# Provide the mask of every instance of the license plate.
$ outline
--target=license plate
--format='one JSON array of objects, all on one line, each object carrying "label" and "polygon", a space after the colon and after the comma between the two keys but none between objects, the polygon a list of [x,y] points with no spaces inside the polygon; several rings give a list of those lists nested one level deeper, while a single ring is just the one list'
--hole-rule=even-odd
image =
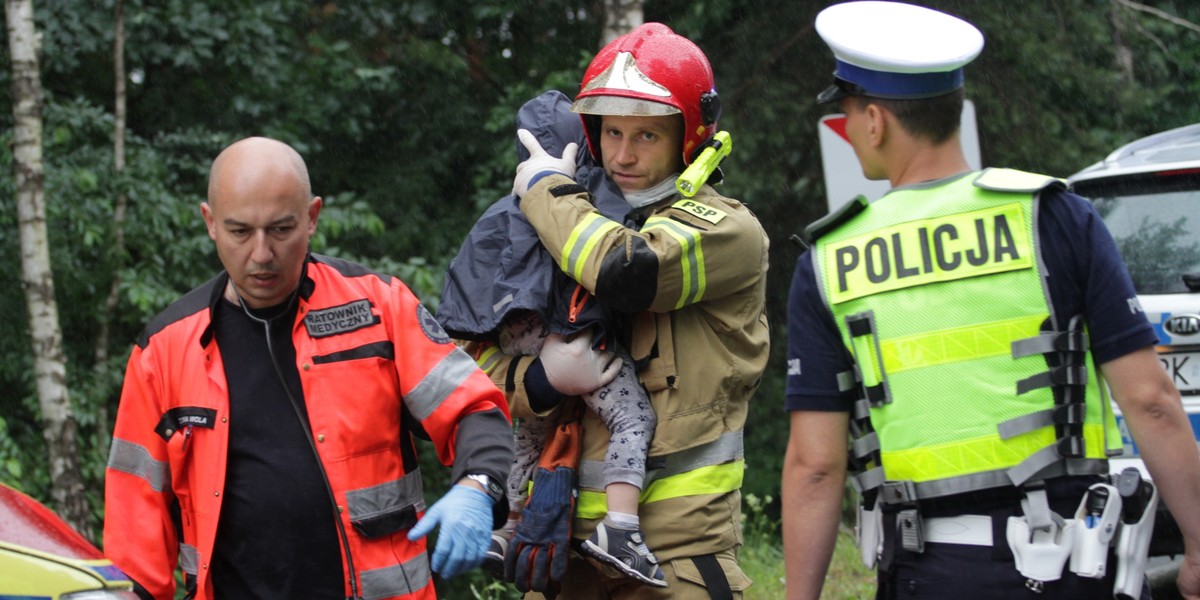
[{"label": "license plate", "polygon": [[1171,377],[1175,385],[1180,392],[1186,394],[1200,394],[1200,352],[1185,352],[1181,353],[1165,353],[1158,356],[1163,367]]}]

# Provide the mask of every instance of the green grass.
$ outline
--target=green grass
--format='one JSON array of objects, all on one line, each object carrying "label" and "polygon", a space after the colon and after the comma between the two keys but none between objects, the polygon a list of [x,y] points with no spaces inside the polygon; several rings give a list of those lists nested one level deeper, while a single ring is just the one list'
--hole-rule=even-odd
[{"label": "green grass", "polygon": [[[747,576],[755,583],[743,594],[746,600],[771,600],[784,598],[786,593],[785,561],[778,521],[774,521],[764,514],[763,507],[772,501],[771,496],[762,501],[751,493],[744,497],[744,525],[745,543],[739,554],[739,561]],[[851,531],[846,528],[841,528],[822,594],[822,600],[857,600],[874,597],[875,588],[875,573],[867,569],[862,563]]]},{"label": "green grass", "polygon": [[[875,573],[866,569],[861,561],[852,536],[849,532],[841,532],[822,593],[822,600],[859,600],[873,597],[875,592]],[[779,599],[785,597],[785,564],[780,540],[748,540],[740,554],[741,566],[755,584],[744,594],[745,600],[760,599]]]}]

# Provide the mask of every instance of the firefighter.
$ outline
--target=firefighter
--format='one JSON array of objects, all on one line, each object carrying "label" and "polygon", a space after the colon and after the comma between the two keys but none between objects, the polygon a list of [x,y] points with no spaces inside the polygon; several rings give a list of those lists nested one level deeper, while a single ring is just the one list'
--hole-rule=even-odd
[{"label": "firefighter", "polygon": [[[202,215],[225,270],[168,307],[150,322],[132,351],[127,367],[106,475],[105,551],[133,581],[141,598],[173,599],[176,567],[182,569],[188,598],[434,598],[433,571],[449,578],[481,563],[493,529],[508,511],[501,487],[512,459],[510,419],[505,398],[468,355],[461,351],[401,281],[349,262],[308,252],[323,200],[312,196],[305,161],[286,143],[250,137],[224,149],[213,163]],[[430,439],[442,463],[453,466],[450,490],[427,510],[413,434]],[[423,536],[437,526],[440,538],[430,560]]]},{"label": "firefighter", "polygon": [[[629,317],[625,343],[658,418],[647,461],[647,476],[638,497],[641,540],[605,517],[604,452],[610,437],[601,420],[589,411],[582,416],[582,449],[573,535],[587,556],[573,554],[560,582],[562,595],[571,598],[740,598],[750,583],[738,564],[744,455],[741,437],[749,404],[767,360],[769,339],[764,306],[768,240],[758,220],[743,203],[720,195],[711,185],[701,185],[693,198],[683,197],[675,185],[683,169],[714,143],[720,106],[709,61],[694,43],[658,23],[648,23],[606,45],[590,62],[571,108],[582,119],[587,149],[631,207],[626,224],[605,218],[592,204],[586,187],[576,182],[574,153],[551,156],[529,134],[521,137],[531,156],[520,164],[513,184],[522,211],[559,267],[595,296],[598,302]],[[580,374],[603,372],[603,354],[583,348],[565,352],[548,340],[539,357],[504,358],[488,366],[493,378],[508,394],[514,414],[524,417],[547,413],[564,400],[563,387],[593,390],[595,381],[572,382]],[[601,552],[622,556],[619,546],[644,547],[652,549],[667,584],[664,588],[648,587],[606,564]],[[538,539],[523,539],[519,526],[514,544],[537,545]],[[531,505],[539,499],[536,478]],[[707,183],[720,181],[719,170]]]},{"label": "firefighter", "polygon": [[[861,198],[805,230],[811,247],[796,264],[789,301],[787,406],[792,421],[782,480],[788,598],[818,598],[836,537],[849,461],[862,502],[859,532],[863,558],[878,569],[878,598],[1072,598],[1137,597],[1145,592],[1137,552],[1118,541],[1150,534],[1137,518],[1126,524],[1107,459],[1122,447],[1107,393],[1111,389],[1159,490],[1178,519],[1189,548],[1178,585],[1189,599],[1200,593],[1200,518],[1194,500],[1200,492],[1200,458],[1178,393],[1157,361],[1154,332],[1142,312],[1113,239],[1090,203],[1071,193],[1055,178],[1008,169],[970,170],[957,137],[964,94],[964,67],[982,51],[983,36],[973,25],[941,12],[894,2],[850,2],[829,7],[817,16],[816,28],[836,57],[835,81],[817,100],[838,105],[847,117],[846,132],[867,178],[889,180],[891,191],[872,203]],[[1126,509],[1158,493],[1134,471]],[[1107,537],[1095,535],[1100,522],[1112,524]]]}]

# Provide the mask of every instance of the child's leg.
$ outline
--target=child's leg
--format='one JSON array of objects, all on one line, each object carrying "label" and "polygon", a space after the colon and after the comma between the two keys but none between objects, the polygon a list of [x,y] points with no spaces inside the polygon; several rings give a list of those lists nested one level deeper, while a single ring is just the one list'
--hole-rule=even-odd
[{"label": "child's leg", "polygon": [[649,585],[661,587],[668,585],[657,560],[645,543],[638,516],[638,498],[644,482],[646,453],[656,424],[656,417],[647,395],[636,378],[632,363],[627,354],[622,352],[623,364],[615,380],[602,388],[584,395],[585,402],[606,424],[611,434],[605,463],[604,478],[608,513],[582,547],[587,555],[618,569],[626,575]]},{"label": "child's leg", "polygon": [[646,393],[635,375],[632,362],[624,351],[620,351],[623,360],[623,364],[616,378],[607,385],[583,396],[586,405],[604,421],[610,433],[608,451],[605,462],[604,477],[609,510],[637,515],[637,495],[644,484],[646,455],[656,424],[656,416]]}]

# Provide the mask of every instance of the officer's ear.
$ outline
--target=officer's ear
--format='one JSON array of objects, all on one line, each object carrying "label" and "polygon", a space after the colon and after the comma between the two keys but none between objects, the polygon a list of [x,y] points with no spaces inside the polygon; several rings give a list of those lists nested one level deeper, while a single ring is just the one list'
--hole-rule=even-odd
[{"label": "officer's ear", "polygon": [[867,122],[867,132],[868,136],[867,140],[871,147],[876,148],[881,146],[886,138],[887,128],[890,123],[894,118],[887,110],[878,104],[872,102],[867,104],[863,111]]}]

